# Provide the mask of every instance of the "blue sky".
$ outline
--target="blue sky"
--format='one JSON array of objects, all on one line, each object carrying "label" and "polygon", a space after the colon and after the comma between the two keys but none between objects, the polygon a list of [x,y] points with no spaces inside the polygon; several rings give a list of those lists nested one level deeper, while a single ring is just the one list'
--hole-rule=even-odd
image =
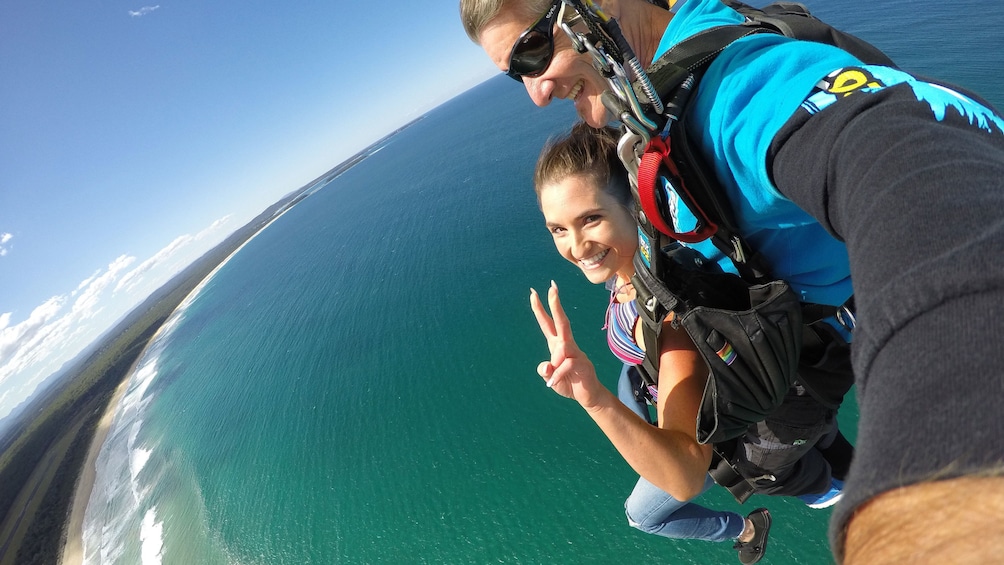
[{"label": "blue sky", "polygon": [[[175,273],[285,194],[305,184],[390,131],[497,73],[480,49],[468,41],[460,26],[456,0],[425,2],[304,1],[299,3],[169,0],[151,3],[105,0],[92,3],[12,0],[0,3],[0,419],[32,393],[37,385]],[[858,3],[849,16],[844,3],[806,0],[816,14],[876,43],[907,69],[974,89],[1004,108],[1004,36],[993,22],[1004,22],[1004,3],[978,3],[982,25],[975,26],[951,4]]]},{"label": "blue sky", "polygon": [[37,384],[176,272],[287,193],[302,186],[386,133],[497,73],[483,53],[466,38],[458,19],[456,1],[410,2],[307,1],[298,3],[171,0],[149,3],[107,0],[92,3],[10,0],[0,6],[0,419],[31,393]]}]

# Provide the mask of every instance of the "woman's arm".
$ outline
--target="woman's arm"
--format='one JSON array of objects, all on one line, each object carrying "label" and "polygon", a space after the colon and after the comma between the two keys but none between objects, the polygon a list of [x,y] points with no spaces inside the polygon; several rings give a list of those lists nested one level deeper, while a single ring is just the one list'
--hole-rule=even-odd
[{"label": "woman's arm", "polygon": [[658,408],[659,427],[652,426],[640,418],[600,383],[588,358],[575,344],[568,319],[561,306],[556,285],[552,285],[548,292],[548,301],[553,318],[547,314],[537,293],[531,289],[530,304],[551,351],[551,360],[538,365],[538,372],[556,392],[579,402],[633,469],[640,475],[679,500],[688,500],[701,493],[711,457],[711,447],[696,442],[696,417],[706,377],[705,366],[685,334],[681,335],[667,325],[664,335],[659,387],[660,397]]}]

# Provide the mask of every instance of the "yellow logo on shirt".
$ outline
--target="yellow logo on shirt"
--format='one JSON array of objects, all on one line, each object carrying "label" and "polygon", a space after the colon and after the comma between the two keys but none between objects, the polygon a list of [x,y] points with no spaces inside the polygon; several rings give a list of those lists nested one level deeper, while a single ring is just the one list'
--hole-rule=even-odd
[{"label": "yellow logo on shirt", "polygon": [[849,67],[836,71],[825,78],[822,85],[820,85],[825,92],[840,96],[846,96],[862,88],[879,88],[884,86],[881,82],[865,69],[853,67]]}]

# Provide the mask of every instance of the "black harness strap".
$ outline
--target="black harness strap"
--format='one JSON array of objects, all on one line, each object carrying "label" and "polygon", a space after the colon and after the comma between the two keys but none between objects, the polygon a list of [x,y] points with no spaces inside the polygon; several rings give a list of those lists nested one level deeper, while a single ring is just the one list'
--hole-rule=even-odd
[{"label": "black harness strap", "polygon": [[[651,111],[646,115],[664,131],[649,142],[641,159],[634,189],[638,206],[640,245],[634,260],[638,310],[646,355],[639,371],[647,385],[657,385],[659,336],[667,316],[674,312],[673,325],[685,327],[712,370],[697,423],[698,441],[714,443],[714,457],[710,471],[717,483],[727,488],[741,504],[756,490],[752,482],[739,473],[731,462],[745,425],[770,412],[771,402],[778,402],[795,378],[803,336],[820,321],[835,315],[848,330],[853,328],[853,301],[840,307],[800,303],[784,281],[772,279],[768,263],[744,242],[735,224],[733,212],[712,170],[688,139],[686,106],[691,92],[717,55],[737,40],[754,34],[771,33],[838,46],[867,63],[895,67],[889,58],[868,43],[819,21],[801,4],[780,1],[758,10],[735,0],[721,0],[747,18],[744,24],[713,27],[674,45],[647,69],[647,74],[665,109],[658,117]],[[677,240],[692,243],[708,239],[733,262],[740,275],[696,275],[674,248]],[[678,198],[700,219],[692,234],[679,234],[667,220],[669,204],[660,179],[667,181]],[[747,299],[746,305],[733,305],[729,293]],[[712,345],[724,341],[726,348]],[[732,279],[741,281],[740,289]]]}]

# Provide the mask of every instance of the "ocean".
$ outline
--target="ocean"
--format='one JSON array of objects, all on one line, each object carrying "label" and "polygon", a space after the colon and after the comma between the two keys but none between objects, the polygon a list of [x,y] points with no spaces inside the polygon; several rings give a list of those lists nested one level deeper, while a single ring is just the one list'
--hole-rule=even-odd
[{"label": "ocean", "polygon": [[[698,564],[735,562],[731,544],[665,540],[633,530],[625,522],[622,503],[637,478],[579,407],[546,389],[533,369],[548,353],[527,305],[528,290],[557,280],[579,342],[592,357],[604,382],[613,387],[620,366],[607,351],[601,324],[607,294],[558,257],[542,224],[531,189],[532,164],[545,138],[570,126],[575,117],[570,103],[537,110],[516,82],[499,76],[447,102],[392,138],[377,152],[330,181],[269,225],[217,270],[174,314],[138,364],[97,461],[97,476],[84,521],[84,562],[140,564],[465,563],[653,563]],[[836,3],[806,2],[821,18],[860,35],[886,50],[903,68],[968,87],[1003,108],[1004,4],[978,2],[903,2],[895,6],[857,0]],[[826,531],[830,511],[810,510],[795,499],[757,497],[741,507],[719,488],[701,497],[702,504],[744,513],[763,505],[775,516],[766,564],[831,563]],[[841,425],[853,442],[857,408],[852,398],[841,410]]]}]

